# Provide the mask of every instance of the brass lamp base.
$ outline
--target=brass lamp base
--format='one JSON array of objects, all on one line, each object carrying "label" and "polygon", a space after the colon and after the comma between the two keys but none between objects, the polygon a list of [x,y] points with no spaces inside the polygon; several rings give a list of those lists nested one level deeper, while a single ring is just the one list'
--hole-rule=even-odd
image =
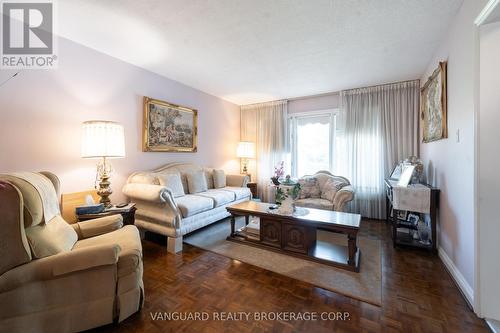
[{"label": "brass lamp base", "polygon": [[247,158],[243,158],[242,157],[241,162],[243,166],[242,171],[243,174],[247,174],[248,172],[248,164],[249,160]]},{"label": "brass lamp base", "polygon": [[111,183],[110,181],[111,165],[106,163],[106,159],[104,156],[102,163],[99,163],[97,167],[97,173],[100,179],[99,184],[99,188],[96,185],[97,193],[101,198],[99,202],[103,204],[107,208],[111,207],[111,201],[109,197],[113,192],[111,186],[110,188]]},{"label": "brass lamp base", "polygon": [[111,207],[111,201],[109,197],[113,192],[110,186],[109,175],[104,176],[103,174],[99,183],[99,188],[97,189],[97,193],[101,198],[99,202],[103,204],[107,209],[107,207]]}]

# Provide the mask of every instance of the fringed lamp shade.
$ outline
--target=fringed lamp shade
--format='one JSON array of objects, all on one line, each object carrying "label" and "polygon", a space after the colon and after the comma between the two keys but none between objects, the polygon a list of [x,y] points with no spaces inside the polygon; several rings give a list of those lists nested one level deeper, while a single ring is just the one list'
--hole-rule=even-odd
[{"label": "fringed lamp shade", "polygon": [[109,197],[113,192],[110,186],[110,175],[112,171],[111,164],[107,162],[107,158],[114,158],[125,157],[125,149],[124,130],[123,126],[115,122],[107,121],[87,121],[82,124],[82,135],[81,156],[84,158],[102,158],[102,161],[97,164],[97,178],[100,179],[98,189],[96,185],[97,193],[101,198],[100,201],[106,207],[111,207],[111,202]]},{"label": "fringed lamp shade", "polygon": [[237,157],[240,158],[254,158],[255,156],[255,146],[253,142],[239,142],[237,149]]},{"label": "fringed lamp shade", "polygon": [[98,158],[103,157],[114,158],[125,157],[125,149],[124,130],[123,126],[115,122],[107,121],[85,121],[82,126],[82,134],[81,156],[84,158]]}]

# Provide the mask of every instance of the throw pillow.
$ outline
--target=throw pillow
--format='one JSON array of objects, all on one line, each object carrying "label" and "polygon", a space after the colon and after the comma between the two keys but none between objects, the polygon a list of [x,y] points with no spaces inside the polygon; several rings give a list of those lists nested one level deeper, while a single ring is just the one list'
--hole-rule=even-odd
[{"label": "throw pillow", "polygon": [[221,188],[226,187],[226,176],[224,170],[214,170],[213,173],[214,187],[217,188]]},{"label": "throw pillow", "polygon": [[329,200],[329,201],[333,201],[336,194],[339,190],[348,185],[344,180],[340,179],[333,178],[329,178],[325,183],[321,194],[321,198]]},{"label": "throw pillow", "polygon": [[298,183],[300,184],[301,188],[299,196],[299,199],[310,198],[320,198],[320,190],[319,186],[318,181],[315,177],[310,176],[306,176],[299,179]]},{"label": "throw pillow", "polygon": [[171,173],[173,174],[158,174],[157,177],[160,185],[169,188],[172,193],[173,197],[180,197],[185,195],[180,175],[176,173]]},{"label": "throw pillow", "polygon": [[139,183],[146,184],[159,185],[159,181],[157,177],[157,174],[154,173],[140,172],[138,173],[137,173],[132,176],[130,181],[133,183]]},{"label": "throw pillow", "polygon": [[186,177],[188,185],[189,193],[192,194],[198,193],[200,192],[204,192],[208,190],[208,187],[206,179],[205,174],[204,172],[200,170],[201,171],[195,171],[188,173],[186,173]]},{"label": "throw pillow", "polygon": [[64,221],[60,215],[57,215],[51,219],[49,223],[44,223],[34,226],[25,229],[27,238],[33,255],[37,259],[57,254],[64,251],[70,251],[78,240],[78,236],[75,230],[68,223]]},{"label": "throw pillow", "polygon": [[207,185],[208,189],[213,189],[214,187],[213,170],[213,169],[208,168],[204,168],[204,171],[207,182]]}]

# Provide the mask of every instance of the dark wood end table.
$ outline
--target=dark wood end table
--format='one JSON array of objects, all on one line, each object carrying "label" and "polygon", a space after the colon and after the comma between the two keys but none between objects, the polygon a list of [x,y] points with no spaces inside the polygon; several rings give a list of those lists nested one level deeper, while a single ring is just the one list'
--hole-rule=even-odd
[{"label": "dark wood end table", "polygon": [[134,225],[135,221],[135,213],[137,209],[134,203],[132,206],[127,209],[123,210],[105,210],[104,212],[95,214],[87,214],[77,215],[78,222],[81,222],[97,218],[119,214],[121,214],[123,218],[123,224],[126,225]]},{"label": "dark wood end table", "polygon": [[252,194],[252,198],[258,198],[257,182],[250,182],[246,184],[248,185],[247,186],[250,190]]}]

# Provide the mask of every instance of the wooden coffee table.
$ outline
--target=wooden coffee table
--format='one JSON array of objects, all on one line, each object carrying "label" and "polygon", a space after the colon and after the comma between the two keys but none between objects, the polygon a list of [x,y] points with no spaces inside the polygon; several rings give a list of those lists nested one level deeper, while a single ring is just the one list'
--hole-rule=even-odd
[{"label": "wooden coffee table", "polygon": [[[270,212],[269,207],[273,204],[249,201],[226,207],[231,216],[231,233],[227,238],[227,240],[245,244],[278,252],[334,266],[352,271],[359,272],[360,256],[360,251],[357,246],[356,241],[361,219],[361,215],[319,209],[307,208],[307,214],[300,216],[292,216],[282,215]],[[260,238],[251,237],[245,231],[245,227],[235,231],[235,217],[244,216],[247,225],[250,215],[260,217]],[[317,241],[316,236],[317,229],[347,235],[347,246]]]}]

